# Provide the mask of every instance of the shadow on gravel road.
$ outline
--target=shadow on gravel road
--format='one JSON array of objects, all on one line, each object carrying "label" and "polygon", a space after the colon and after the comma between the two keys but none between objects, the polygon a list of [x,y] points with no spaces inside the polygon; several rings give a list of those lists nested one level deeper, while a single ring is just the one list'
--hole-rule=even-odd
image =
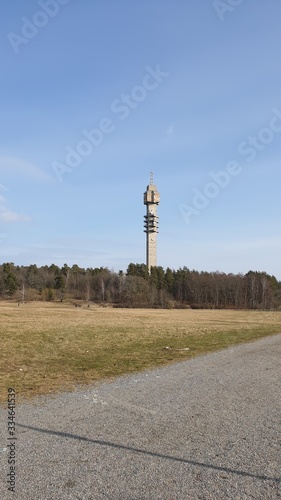
[{"label": "shadow on gravel road", "polygon": [[238,470],[233,469],[195,461],[177,457],[166,455],[132,447],[113,443],[105,441],[99,440],[90,439],[85,437],[63,432],[39,428],[17,423],[17,426],[20,427],[38,432],[65,438],[88,442],[98,445],[103,446],[114,448],[120,450],[130,451],[141,454],[145,455],[187,464],[197,466],[230,474],[235,474],[241,476],[248,477],[265,481],[272,481],[276,483],[281,483],[281,479],[279,478],[269,477],[264,475],[260,475]]}]

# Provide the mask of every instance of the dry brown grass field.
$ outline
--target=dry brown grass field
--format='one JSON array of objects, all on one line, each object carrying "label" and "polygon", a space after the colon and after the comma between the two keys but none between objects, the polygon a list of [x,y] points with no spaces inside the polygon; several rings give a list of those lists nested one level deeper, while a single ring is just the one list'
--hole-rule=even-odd
[{"label": "dry brown grass field", "polygon": [[224,348],[238,343],[251,341],[267,335],[281,332],[281,312],[275,311],[182,310],[119,309],[81,306],[77,308],[69,304],[36,302],[18,305],[14,303],[0,302],[0,333],[1,345],[0,358],[1,402],[6,401],[7,387],[13,387],[17,392],[19,400],[42,394],[48,394],[63,390],[69,390],[81,384],[88,384],[99,380],[182,360],[201,354]]}]

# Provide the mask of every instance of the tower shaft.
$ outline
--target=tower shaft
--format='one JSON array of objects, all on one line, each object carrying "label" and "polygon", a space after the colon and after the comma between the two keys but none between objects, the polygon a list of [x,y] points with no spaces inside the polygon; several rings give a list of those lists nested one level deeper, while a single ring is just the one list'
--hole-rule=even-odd
[{"label": "tower shaft", "polygon": [[160,201],[160,195],[155,184],[153,182],[153,175],[151,172],[150,178],[150,182],[144,195],[144,203],[146,206],[146,214],[144,217],[144,231],[146,234],[146,264],[150,273],[151,266],[157,266],[157,244],[158,224],[159,218],[157,215],[157,207]]}]

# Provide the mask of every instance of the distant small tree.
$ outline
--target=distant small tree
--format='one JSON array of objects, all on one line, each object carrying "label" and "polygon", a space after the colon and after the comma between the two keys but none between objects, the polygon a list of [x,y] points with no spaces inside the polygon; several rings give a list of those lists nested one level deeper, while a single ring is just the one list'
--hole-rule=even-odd
[{"label": "distant small tree", "polygon": [[130,263],[127,269],[127,276],[138,276],[143,278],[147,280],[149,279],[149,274],[147,266],[144,264],[136,264]]},{"label": "distant small tree", "polygon": [[55,277],[55,289],[59,291],[60,293],[60,298],[61,302],[62,302],[64,298],[65,286],[65,277],[60,274]]},{"label": "distant small tree", "polygon": [[8,295],[13,296],[17,289],[17,282],[15,276],[11,274],[9,274],[6,278],[5,280],[6,290],[8,294]]},{"label": "distant small tree", "polygon": [[21,292],[21,302],[24,303],[25,301],[25,285],[23,282]]},{"label": "distant small tree", "polygon": [[52,288],[46,288],[42,290],[42,296],[43,300],[47,301],[51,301],[54,300],[54,289]]},{"label": "distant small tree", "polygon": [[9,296],[13,296],[18,288],[18,285],[16,277],[13,271],[14,264],[12,263],[10,264],[5,264],[3,265],[4,277],[4,283],[5,291]]}]

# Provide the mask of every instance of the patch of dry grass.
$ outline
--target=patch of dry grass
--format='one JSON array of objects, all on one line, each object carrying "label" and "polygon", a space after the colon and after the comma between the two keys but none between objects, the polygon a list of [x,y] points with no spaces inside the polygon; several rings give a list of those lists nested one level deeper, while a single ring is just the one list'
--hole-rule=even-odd
[{"label": "patch of dry grass", "polygon": [[[76,308],[70,305],[50,303],[29,303],[19,307],[15,304],[1,302],[0,307],[0,336],[1,342],[0,365],[0,401],[6,401],[7,387],[14,387],[20,398],[70,389],[79,384],[85,384],[102,379],[186,359],[196,355],[220,349],[237,343],[246,342],[281,331],[281,312],[254,311],[182,310],[115,309],[109,308],[86,307]],[[190,350],[179,350],[186,348]]]}]

